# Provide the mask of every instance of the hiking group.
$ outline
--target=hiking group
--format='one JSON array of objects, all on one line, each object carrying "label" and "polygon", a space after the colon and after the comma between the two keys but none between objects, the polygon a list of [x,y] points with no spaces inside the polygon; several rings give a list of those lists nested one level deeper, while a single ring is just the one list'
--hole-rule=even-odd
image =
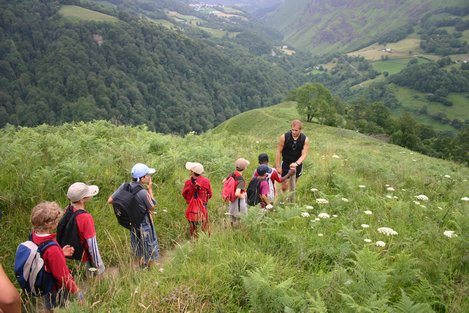
[{"label": "hiking group", "polygon": [[[69,186],[67,196],[70,203],[63,211],[56,202],[43,201],[32,209],[31,217],[32,231],[28,240],[18,246],[15,259],[15,275],[20,286],[28,296],[36,296],[36,306],[42,306],[45,312],[52,312],[55,307],[64,306],[73,294],[82,303],[85,294],[77,285],[66,262],[66,258],[79,261],[76,270],[83,270],[87,276],[102,275],[106,270],[99,251],[93,217],[85,208],[87,202],[100,192],[98,186],[77,182]],[[287,186],[289,178],[296,173],[296,178],[301,175],[303,162],[307,155],[309,147],[309,140],[301,131],[301,121],[293,120],[290,131],[280,136],[275,160],[276,168],[270,167],[268,154],[262,152],[258,157],[259,165],[255,170],[247,187],[243,175],[250,162],[243,158],[237,159],[234,164],[235,170],[223,179],[222,199],[228,203],[228,214],[232,226],[238,226],[243,215],[247,214],[248,206],[259,205],[265,211],[272,210],[276,195],[275,182],[282,183],[282,191]],[[142,163],[136,163],[131,170],[131,182],[123,183],[106,201],[113,206],[118,223],[129,230],[131,247],[135,265],[144,268],[153,266],[159,257],[159,247],[152,214],[157,203],[153,194],[152,175],[156,170]],[[190,238],[198,238],[198,228],[210,235],[208,204],[213,195],[210,180],[203,176],[204,168],[202,164],[195,162],[186,162],[185,167],[191,175],[184,183],[182,195],[188,205],[185,214],[189,227]],[[0,297],[0,312],[21,312],[21,305],[18,294],[0,267],[0,285],[5,291]]]}]

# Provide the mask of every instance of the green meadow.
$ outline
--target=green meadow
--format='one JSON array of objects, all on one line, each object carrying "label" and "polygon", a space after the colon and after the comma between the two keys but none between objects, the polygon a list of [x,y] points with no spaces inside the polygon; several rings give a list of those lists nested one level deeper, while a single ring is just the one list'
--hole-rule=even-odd
[{"label": "green meadow", "polygon": [[[27,238],[30,231],[29,218],[31,207],[43,200],[58,201],[62,207],[66,205],[66,191],[71,182],[80,181],[100,186],[100,193],[86,205],[94,217],[99,247],[108,270],[103,277],[85,280],[79,271],[73,274],[86,293],[84,304],[73,301],[69,307],[57,312],[395,312],[469,312],[469,268],[469,168],[451,162],[428,157],[348,130],[306,123],[303,130],[312,141],[303,176],[298,181],[294,204],[281,194],[272,211],[266,212],[252,206],[239,228],[231,229],[220,194],[222,178],[233,170],[233,163],[240,156],[252,161],[244,175],[248,181],[256,167],[257,155],[267,151],[273,164],[278,136],[289,129],[291,120],[298,117],[294,104],[287,102],[272,107],[245,112],[202,134],[189,134],[183,137],[153,133],[145,127],[118,126],[104,121],[24,128],[9,126],[0,130],[0,206],[3,211],[0,236],[0,261],[13,280],[12,267],[16,246]],[[147,271],[131,267],[128,232],[118,225],[111,207],[106,204],[107,197],[123,182],[130,179],[130,168],[137,162],[143,162],[158,169],[154,176],[157,211],[153,216],[159,240],[161,257],[160,265]],[[184,213],[186,205],[180,193],[188,173],[183,166],[187,160],[204,164],[205,175],[211,179],[214,195],[209,204],[212,236],[201,235],[197,241],[189,241]]]},{"label": "green meadow", "polygon": [[115,22],[119,20],[112,16],[95,11],[72,5],[65,5],[61,7],[59,13],[64,17],[79,21],[88,21],[109,22]]}]

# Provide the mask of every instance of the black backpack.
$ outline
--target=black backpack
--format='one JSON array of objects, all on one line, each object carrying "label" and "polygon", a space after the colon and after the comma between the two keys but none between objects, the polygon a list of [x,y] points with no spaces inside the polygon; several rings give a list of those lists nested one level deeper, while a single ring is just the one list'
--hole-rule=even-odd
[{"label": "black backpack", "polygon": [[132,188],[130,183],[125,183],[122,189],[116,194],[112,198],[112,203],[115,215],[120,225],[128,229],[137,228],[142,222],[144,218],[148,211],[143,209],[139,206],[136,196],[136,194],[144,188],[139,184],[133,188]]},{"label": "black backpack", "polygon": [[254,206],[260,203],[261,201],[259,194],[260,194],[260,184],[263,179],[258,179],[257,177],[253,177],[255,178],[252,178],[247,188],[247,204],[250,206]]},{"label": "black backpack", "polygon": [[64,215],[58,224],[57,229],[57,235],[56,237],[57,241],[61,247],[68,245],[72,246],[74,249],[74,254],[71,256],[67,256],[67,258],[78,260],[81,260],[84,252],[83,248],[83,244],[80,239],[77,225],[76,220],[77,216],[84,213],[89,214],[89,213],[81,209],[73,212],[73,206],[69,205],[66,210]]}]

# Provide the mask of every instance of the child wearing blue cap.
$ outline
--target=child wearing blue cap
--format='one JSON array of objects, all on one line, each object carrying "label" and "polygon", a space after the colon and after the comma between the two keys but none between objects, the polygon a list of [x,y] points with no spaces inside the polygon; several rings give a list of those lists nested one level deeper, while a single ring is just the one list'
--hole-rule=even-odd
[{"label": "child wearing blue cap", "polygon": [[[132,181],[130,183],[131,191],[138,187],[142,189],[134,194],[137,203],[140,209],[146,212],[145,216],[140,224],[130,229],[131,248],[134,255],[139,266],[144,267],[151,267],[159,257],[159,249],[157,237],[152,216],[152,214],[157,203],[153,195],[151,174],[155,173],[155,169],[148,166],[142,163],[136,163],[131,170]],[[108,198],[108,203],[113,204],[113,197],[119,193],[126,183],[124,183]]]}]

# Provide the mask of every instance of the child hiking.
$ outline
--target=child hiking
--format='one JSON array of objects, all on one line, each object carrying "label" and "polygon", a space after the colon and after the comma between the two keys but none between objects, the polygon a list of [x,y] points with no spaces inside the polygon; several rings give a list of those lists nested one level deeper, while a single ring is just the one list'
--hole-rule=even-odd
[{"label": "child hiking", "polygon": [[[119,208],[124,210],[119,213],[128,213],[132,211],[138,211],[144,213],[139,216],[137,221],[134,216],[131,216],[131,223],[127,227],[130,231],[131,248],[136,259],[136,263],[141,267],[149,267],[153,266],[159,256],[159,249],[157,237],[153,221],[152,214],[157,203],[153,196],[152,183],[152,179],[151,174],[155,173],[155,169],[141,163],[136,163],[131,170],[132,181],[121,185],[108,199],[108,203],[113,205],[116,212],[116,205],[120,200],[122,194],[130,194],[131,199],[130,203],[133,207]],[[123,226],[123,222],[119,221]]]},{"label": "child hiking", "polygon": [[223,180],[224,186],[224,191],[226,190],[225,186],[228,186],[228,182],[232,177],[234,181],[234,187],[229,192],[234,194],[227,197],[223,196],[224,199],[228,199],[229,203],[228,209],[228,213],[230,216],[230,222],[233,227],[239,225],[239,222],[242,216],[247,214],[246,193],[246,186],[245,181],[242,175],[244,171],[250,163],[249,161],[243,158],[239,158],[234,163],[235,167],[235,171]]},{"label": "child hiking", "polygon": [[185,165],[186,169],[190,171],[190,179],[186,180],[182,191],[182,195],[188,205],[185,215],[189,223],[189,230],[191,238],[197,238],[198,225],[201,224],[202,231],[210,233],[209,226],[209,222],[207,206],[208,201],[212,196],[212,192],[210,180],[202,175],[204,171],[203,165],[196,162],[187,162]]},{"label": "child hiking", "polygon": [[98,247],[94,222],[92,215],[85,210],[85,204],[94,196],[98,194],[99,190],[98,186],[94,185],[87,185],[81,182],[76,182],[70,186],[67,193],[67,197],[71,202],[65,210],[65,214],[60,221],[57,230],[57,240],[61,246],[68,244],[72,245],[75,251],[72,258],[81,261],[86,268],[89,275],[89,269],[96,269],[98,274],[102,274],[105,269]]},{"label": "child hiking", "polygon": [[60,247],[55,238],[54,232],[63,213],[57,202],[42,202],[33,208],[31,216],[31,221],[33,229],[30,239],[33,243],[39,246],[47,244],[49,246],[40,254],[44,262],[45,273],[52,277],[52,286],[50,291],[45,292],[41,292],[44,303],[45,312],[53,312],[54,307],[65,306],[70,293],[77,296],[81,302],[83,299],[83,294],[76,284],[67,266],[65,256],[71,256],[74,251],[73,247],[69,246]]}]

